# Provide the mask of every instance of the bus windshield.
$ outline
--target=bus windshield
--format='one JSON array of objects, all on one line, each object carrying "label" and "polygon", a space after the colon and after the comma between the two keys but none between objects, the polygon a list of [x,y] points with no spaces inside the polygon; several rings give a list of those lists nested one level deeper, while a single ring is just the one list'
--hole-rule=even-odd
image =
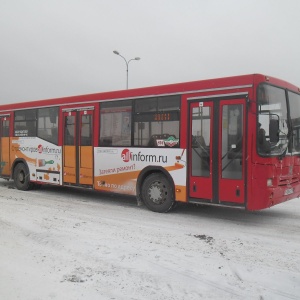
[{"label": "bus windshield", "polygon": [[259,154],[263,156],[278,156],[286,154],[288,145],[288,131],[287,104],[285,90],[280,88],[264,84],[261,84],[258,89],[258,113],[257,136],[257,149]]}]

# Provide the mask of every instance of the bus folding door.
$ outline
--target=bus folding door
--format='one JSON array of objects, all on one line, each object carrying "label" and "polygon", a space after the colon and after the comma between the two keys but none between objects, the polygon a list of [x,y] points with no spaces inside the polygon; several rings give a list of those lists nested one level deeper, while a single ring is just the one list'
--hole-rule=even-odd
[{"label": "bus folding door", "polygon": [[65,112],[64,113],[63,156],[64,160],[63,165],[63,182],[67,184],[80,185],[93,185],[93,110],[87,110],[81,109]]},{"label": "bus folding door", "polygon": [[244,205],[245,201],[245,166],[245,142],[246,138],[245,125],[245,120],[246,112],[244,99],[230,99],[226,100],[218,99],[213,100],[206,100],[199,102],[194,102],[190,104],[190,123],[189,144],[190,148],[189,157],[189,198],[191,202],[195,202],[199,201],[219,204],[223,203]]}]

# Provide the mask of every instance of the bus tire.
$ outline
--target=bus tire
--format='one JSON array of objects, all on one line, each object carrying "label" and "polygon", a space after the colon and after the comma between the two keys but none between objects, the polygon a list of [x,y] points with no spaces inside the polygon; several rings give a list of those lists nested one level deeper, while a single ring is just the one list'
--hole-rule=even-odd
[{"label": "bus tire", "polygon": [[162,174],[158,173],[154,173],[148,176],[147,176],[143,183],[142,188],[142,199],[144,203],[147,208],[154,212],[164,213],[170,211],[174,205],[175,202],[174,197],[174,190],[173,186],[167,178]]},{"label": "bus tire", "polygon": [[18,163],[15,168],[14,171],[14,183],[17,189],[25,191],[30,189],[31,187],[30,180],[30,176],[28,170],[25,165],[24,163]]}]

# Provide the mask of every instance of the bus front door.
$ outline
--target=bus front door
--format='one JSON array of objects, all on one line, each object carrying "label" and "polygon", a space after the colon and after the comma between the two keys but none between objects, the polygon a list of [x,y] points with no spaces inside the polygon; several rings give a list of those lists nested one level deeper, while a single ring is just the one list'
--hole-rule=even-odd
[{"label": "bus front door", "polygon": [[245,99],[232,99],[224,100],[221,99],[212,101],[195,102],[190,104],[190,128],[189,179],[189,198],[192,203],[197,201],[221,204],[243,205],[245,201],[245,118],[246,114],[245,109]]},{"label": "bus front door", "polygon": [[93,186],[93,110],[87,110],[81,109],[77,111],[76,110],[64,112],[64,123],[63,146],[63,180],[64,184],[81,185]]},{"label": "bus front door", "polygon": [[0,116],[0,175],[3,176],[9,176],[10,174],[10,144],[9,135],[10,117],[8,116]]}]

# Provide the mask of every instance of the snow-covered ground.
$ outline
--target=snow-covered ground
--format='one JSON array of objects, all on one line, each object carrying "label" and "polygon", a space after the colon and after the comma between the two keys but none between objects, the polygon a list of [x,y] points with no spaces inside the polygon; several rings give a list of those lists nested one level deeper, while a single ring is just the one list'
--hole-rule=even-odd
[{"label": "snow-covered ground", "polygon": [[296,199],[261,212],[248,212],[241,210],[216,207],[200,207],[192,205],[181,205],[173,212],[166,214],[159,214],[148,211],[144,206],[138,207],[134,198],[105,195],[86,190],[54,187],[43,187],[38,191],[23,192],[13,189],[13,183],[0,180],[0,299],[33,299],[117,299],[156,299],[300,299],[300,200]]}]

